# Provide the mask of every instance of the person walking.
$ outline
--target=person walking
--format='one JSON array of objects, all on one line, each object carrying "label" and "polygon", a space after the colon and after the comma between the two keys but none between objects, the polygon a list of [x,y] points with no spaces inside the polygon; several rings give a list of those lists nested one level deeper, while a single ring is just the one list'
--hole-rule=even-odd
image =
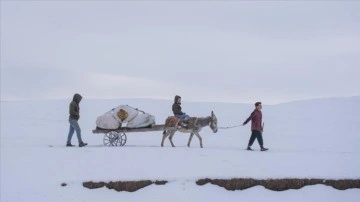
[{"label": "person walking", "polygon": [[260,146],[261,151],[267,151],[268,149],[263,146],[263,141],[262,134],[263,130],[262,121],[262,113],[261,111],[262,107],[262,103],[260,102],[256,102],[254,111],[252,112],[248,119],[247,118],[243,124],[244,127],[251,119],[251,129],[252,133],[250,138],[249,141],[247,149],[248,150],[252,151],[251,147],[255,140],[256,139],[257,139]]},{"label": "person walking", "polygon": [[69,122],[70,124],[66,147],[72,147],[71,141],[74,131],[76,131],[79,147],[83,147],[87,145],[87,143],[84,143],[82,140],[81,135],[81,131],[78,121],[80,117],[80,109],[79,104],[82,99],[82,97],[81,95],[76,93],[75,95],[74,93],[73,99],[70,104],[69,109]]}]

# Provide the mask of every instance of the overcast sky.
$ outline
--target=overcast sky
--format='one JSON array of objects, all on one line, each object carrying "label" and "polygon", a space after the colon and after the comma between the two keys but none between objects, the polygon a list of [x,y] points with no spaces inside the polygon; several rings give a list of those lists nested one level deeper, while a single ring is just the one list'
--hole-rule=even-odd
[{"label": "overcast sky", "polygon": [[145,1],[75,1],[30,1],[1,1],[1,100],[28,99],[59,99],[72,97],[73,93],[80,93],[85,98],[151,98],[172,99],[176,95],[182,95],[183,101],[250,102],[261,101],[270,104],[300,99],[360,95],[360,2],[350,1],[283,2],[249,1],[187,1],[183,2]]}]

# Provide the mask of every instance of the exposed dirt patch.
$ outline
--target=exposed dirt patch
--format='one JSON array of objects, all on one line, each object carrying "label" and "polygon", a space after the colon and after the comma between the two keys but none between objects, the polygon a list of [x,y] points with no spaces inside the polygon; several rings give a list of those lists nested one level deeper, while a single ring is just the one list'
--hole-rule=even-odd
[{"label": "exposed dirt patch", "polygon": [[201,179],[196,181],[196,184],[202,186],[200,185],[204,185],[211,182],[211,179],[207,178],[203,179]]},{"label": "exposed dirt patch", "polygon": [[[263,186],[267,189],[275,191],[282,191],[290,189],[300,189],[304,187],[304,186],[321,184],[332,187],[339,190],[344,190],[354,188],[360,189],[360,179],[347,179],[337,180],[315,179],[298,179],[294,178],[282,179],[272,179],[260,180],[248,178],[219,179],[204,178],[196,181],[196,184],[200,186],[204,185],[208,183],[219,186],[231,191],[238,190],[242,190],[250,188],[258,185]],[[139,181],[117,181],[113,182],[111,181],[107,183],[103,182],[93,182],[91,181],[82,183],[84,187],[91,189],[106,187],[109,189],[113,189],[117,191],[121,191],[134,192],[140,189],[152,184],[159,185],[165,185],[169,181],[159,180],[154,181],[148,180],[141,180]]]},{"label": "exposed dirt patch", "polygon": [[259,180],[247,178],[220,179],[214,179],[204,178],[206,179],[201,179],[196,182],[197,185],[204,185],[208,183],[214,184],[224,188],[228,190],[242,190],[250,188],[258,185],[263,186],[267,189],[275,191],[282,191],[290,189],[299,189],[305,186],[312,185],[322,184],[323,185],[331,186],[336,189],[340,190],[344,190],[352,188],[356,188],[360,189],[360,179],[356,179],[354,180],[350,179],[336,180],[314,179],[275,179]]},{"label": "exposed dirt patch", "polygon": [[84,181],[83,186],[87,188],[92,189],[101,188],[105,186],[106,187],[109,189],[113,189],[117,191],[124,191],[133,192],[150,185],[153,184],[159,185],[163,185],[167,183],[167,181],[154,181],[146,180],[142,180],[140,181],[118,181],[114,182],[110,181],[109,183],[101,182],[91,182],[93,181],[85,182]]},{"label": "exposed dirt patch", "polygon": [[166,181],[155,181],[154,183],[157,185],[164,185],[168,182]]},{"label": "exposed dirt patch", "polygon": [[102,182],[84,182],[83,185],[85,187],[91,189],[101,188],[105,186],[106,183]]}]

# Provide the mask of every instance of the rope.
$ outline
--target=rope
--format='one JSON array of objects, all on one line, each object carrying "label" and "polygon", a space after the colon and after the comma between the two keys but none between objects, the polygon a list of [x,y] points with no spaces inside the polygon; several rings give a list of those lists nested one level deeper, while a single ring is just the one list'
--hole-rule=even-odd
[{"label": "rope", "polygon": [[143,113],[143,114],[147,113],[137,108],[134,109],[136,110]]},{"label": "rope", "polygon": [[228,129],[238,127],[244,125],[242,124],[233,126],[221,127],[217,127],[220,129]]}]

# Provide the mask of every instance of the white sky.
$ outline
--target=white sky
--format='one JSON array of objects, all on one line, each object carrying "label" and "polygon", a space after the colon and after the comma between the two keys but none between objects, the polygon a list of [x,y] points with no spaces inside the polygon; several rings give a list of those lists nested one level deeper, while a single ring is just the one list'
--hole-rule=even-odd
[{"label": "white sky", "polygon": [[181,95],[184,101],[254,102],[277,103],[291,100],[338,96],[349,96],[360,95],[359,81],[360,69],[360,2],[352,1],[344,2],[338,1],[294,2],[204,1],[169,2],[157,1],[138,1],[134,2],[122,1],[47,1],[1,1],[1,100],[26,99],[48,99],[69,98],[76,92],[81,94],[86,98],[117,98],[130,97],[173,99],[174,95]]}]

